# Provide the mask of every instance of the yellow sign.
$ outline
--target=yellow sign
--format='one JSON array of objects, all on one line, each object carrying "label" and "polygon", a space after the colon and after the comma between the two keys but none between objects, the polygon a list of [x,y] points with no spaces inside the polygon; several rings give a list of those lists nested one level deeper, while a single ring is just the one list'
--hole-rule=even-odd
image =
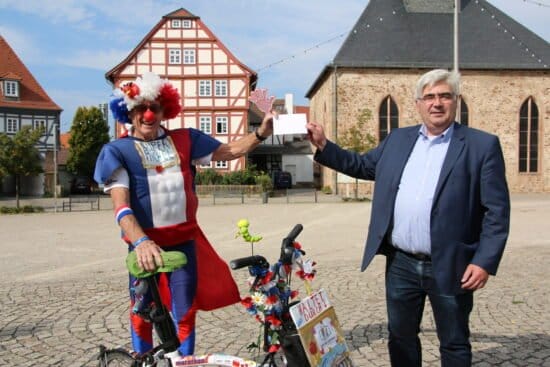
[{"label": "yellow sign", "polygon": [[303,346],[309,361],[312,367],[351,367],[353,366],[341,327],[337,319],[335,311],[331,304],[325,291],[321,289],[290,308],[290,314],[296,326]]}]

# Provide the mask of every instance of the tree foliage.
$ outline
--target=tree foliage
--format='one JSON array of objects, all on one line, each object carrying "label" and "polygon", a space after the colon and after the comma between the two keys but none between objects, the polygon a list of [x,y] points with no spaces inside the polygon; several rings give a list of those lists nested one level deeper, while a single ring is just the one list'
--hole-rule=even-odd
[{"label": "tree foliage", "polygon": [[44,129],[33,129],[29,126],[25,126],[12,137],[4,133],[0,133],[0,178],[6,176],[14,176],[15,180],[16,198],[17,208],[19,208],[19,198],[21,179],[24,176],[33,176],[43,172],[39,152],[36,146],[37,142],[44,133]]},{"label": "tree foliage", "polygon": [[372,113],[368,108],[364,108],[360,113],[357,119],[357,123],[351,126],[341,134],[337,141],[339,145],[345,149],[360,153],[364,153],[374,148],[376,144],[376,140],[372,135],[367,132],[367,126],[369,122],[372,122]]},{"label": "tree foliage", "polygon": [[[370,134],[367,129],[369,122],[372,122],[372,113],[367,107],[366,109],[361,110],[356,123],[343,132],[337,140],[338,144],[345,149],[359,153],[365,153],[376,146],[376,138]],[[357,200],[358,194],[358,179],[355,179],[355,197]]]},{"label": "tree foliage", "polygon": [[67,161],[67,170],[76,175],[92,178],[97,157],[103,145],[109,142],[109,127],[104,117],[102,111],[97,107],[93,106],[91,107],[79,107],[76,112],[70,131],[69,147],[69,153]]}]

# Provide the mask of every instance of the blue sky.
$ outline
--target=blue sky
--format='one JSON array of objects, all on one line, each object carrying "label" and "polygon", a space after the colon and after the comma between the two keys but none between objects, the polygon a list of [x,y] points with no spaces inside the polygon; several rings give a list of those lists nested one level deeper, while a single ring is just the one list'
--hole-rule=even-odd
[{"label": "blue sky", "polygon": [[[54,101],[64,110],[61,116],[61,132],[69,131],[76,108],[107,102],[111,89],[104,77],[104,73],[121,62],[159,21],[165,15],[182,7],[200,17],[241,62],[259,73],[259,87],[268,88],[271,94],[281,98],[285,93],[293,93],[296,104],[308,105],[308,101],[304,96],[325,65],[331,61],[368,2],[367,0],[253,0],[119,0],[115,1],[99,0],[0,0],[0,32]],[[546,40],[550,41],[550,0],[490,0],[488,1]]]}]

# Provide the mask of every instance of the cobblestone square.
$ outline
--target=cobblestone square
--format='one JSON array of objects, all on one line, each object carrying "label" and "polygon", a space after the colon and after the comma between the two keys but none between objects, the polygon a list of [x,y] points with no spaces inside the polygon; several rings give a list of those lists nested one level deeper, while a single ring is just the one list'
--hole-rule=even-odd
[{"label": "cobblestone square", "polygon": [[[3,279],[0,289],[0,366],[95,366],[91,360],[100,343],[110,347],[129,345],[127,279],[124,263],[126,248],[119,239],[112,212],[107,210],[0,216],[0,265]],[[386,343],[387,331],[383,278],[384,258],[378,256],[367,270],[361,274],[359,268],[370,215],[370,204],[322,200],[317,203],[287,203],[213,205],[206,203],[199,208],[199,220],[205,233],[222,257],[228,260],[250,254],[250,246],[235,237],[238,219],[247,218],[250,222],[250,232],[265,237],[254,249],[271,261],[277,258],[282,239],[297,222],[303,224],[304,229],[298,240],[311,258],[317,262],[318,274],[312,286],[327,290],[343,328],[356,366],[389,366]],[[550,366],[550,289],[547,270],[550,257],[550,195],[523,195],[512,196],[512,221],[510,238],[497,276],[491,277],[487,286],[476,294],[471,326],[475,366]],[[200,312],[197,322],[197,353],[220,352],[249,357],[246,346],[257,338],[260,326],[238,304],[213,312]],[[427,305],[422,325],[422,338],[424,366],[439,366],[438,344],[431,308]],[[242,292],[246,292],[247,270],[233,272]]]}]

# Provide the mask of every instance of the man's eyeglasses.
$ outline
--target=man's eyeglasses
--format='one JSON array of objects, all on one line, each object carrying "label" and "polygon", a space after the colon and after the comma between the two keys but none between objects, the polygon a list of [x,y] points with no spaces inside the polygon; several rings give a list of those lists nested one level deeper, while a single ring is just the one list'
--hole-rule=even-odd
[{"label": "man's eyeglasses", "polygon": [[143,113],[148,110],[147,109],[151,110],[151,112],[155,113],[155,114],[160,112],[162,109],[161,105],[157,103],[154,103],[150,104],[139,104],[132,109],[138,113]]},{"label": "man's eyeglasses", "polygon": [[427,103],[431,103],[438,99],[442,102],[449,102],[453,100],[454,99],[454,95],[455,94],[446,92],[447,93],[436,93],[434,94],[432,93],[424,95],[421,97],[419,99]]}]

